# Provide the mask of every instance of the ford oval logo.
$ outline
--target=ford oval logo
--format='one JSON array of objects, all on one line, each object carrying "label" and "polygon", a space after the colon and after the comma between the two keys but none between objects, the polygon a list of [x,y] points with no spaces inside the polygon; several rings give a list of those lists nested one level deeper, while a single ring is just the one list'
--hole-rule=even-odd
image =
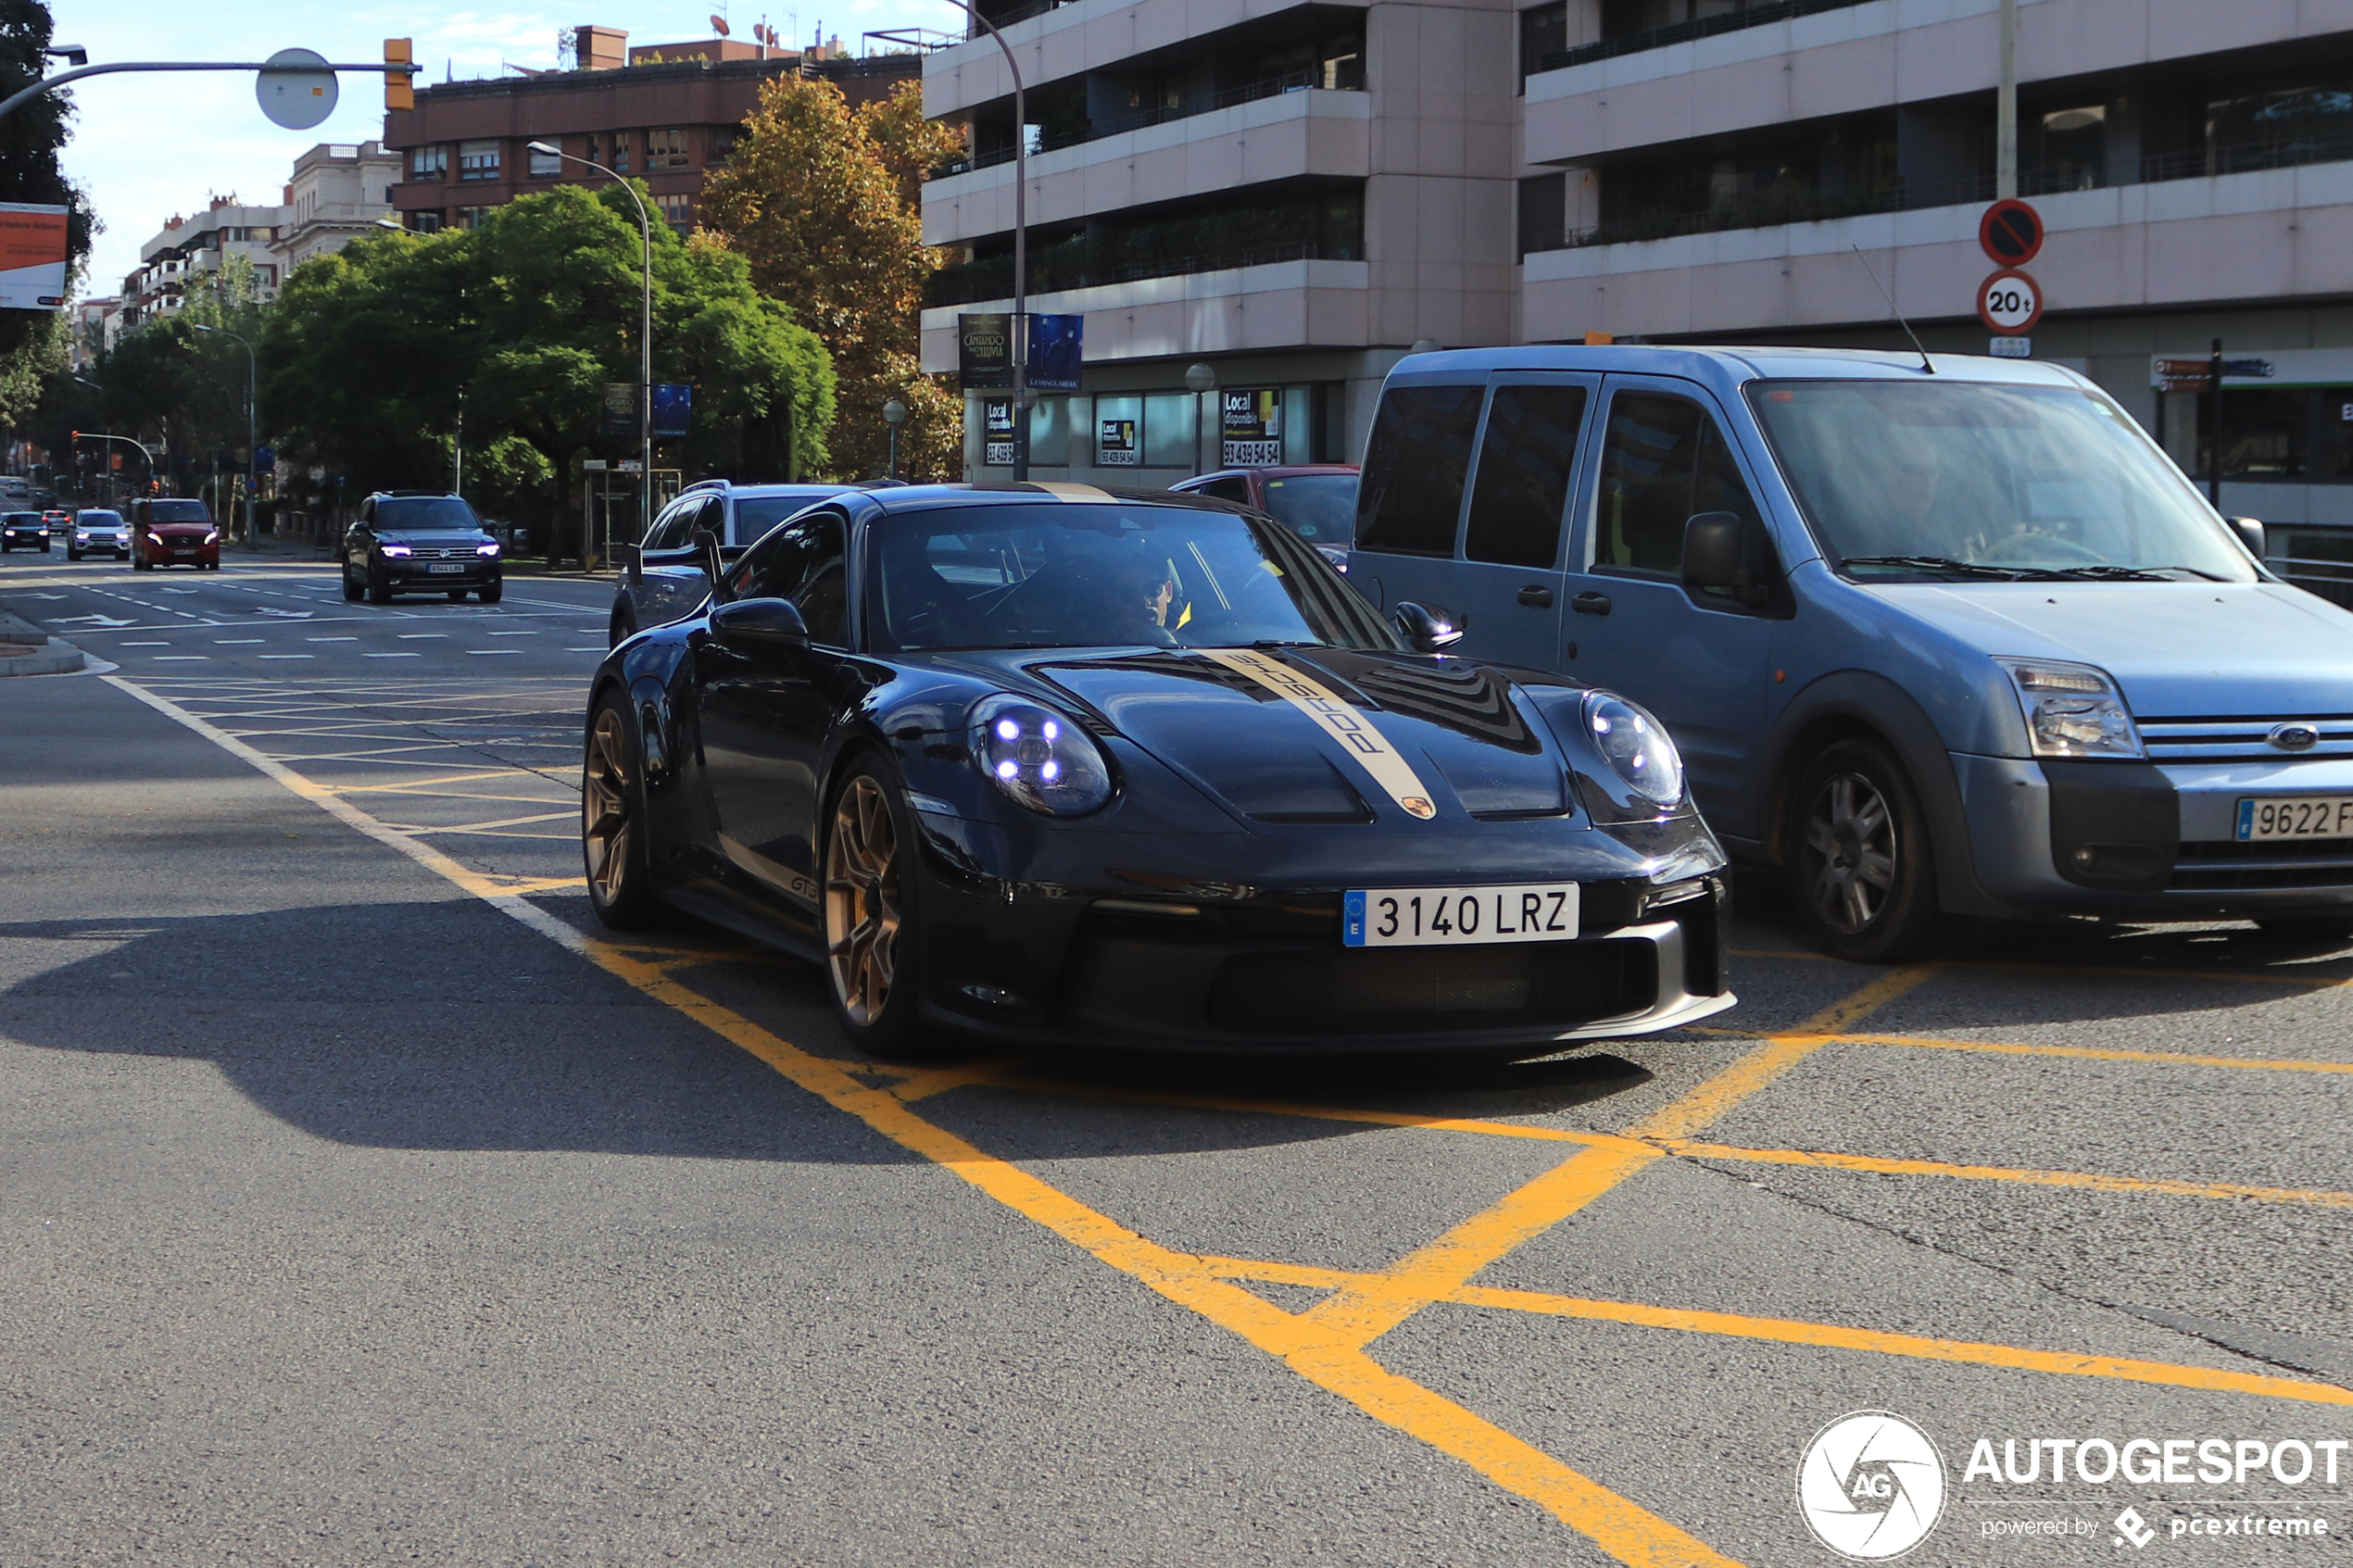
[{"label": "ford oval logo", "polygon": [[2309,750],[2317,745],[2321,737],[2318,726],[2310,722],[2297,721],[2283,723],[2272,728],[2267,737],[2269,744],[2283,751],[2298,752]]}]

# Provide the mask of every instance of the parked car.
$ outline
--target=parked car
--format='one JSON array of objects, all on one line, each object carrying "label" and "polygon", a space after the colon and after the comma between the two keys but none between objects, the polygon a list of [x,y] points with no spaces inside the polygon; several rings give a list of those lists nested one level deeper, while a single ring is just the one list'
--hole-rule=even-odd
[{"label": "parked car", "polygon": [[1205,495],[1247,505],[1267,513],[1324,553],[1342,572],[1346,571],[1347,549],[1353,533],[1359,470],[1354,466],[1329,464],[1227,470],[1189,478],[1170,487],[1175,491]]},{"label": "parked car", "polygon": [[710,595],[710,580],[696,535],[706,531],[715,538],[723,563],[731,561],[781,521],[810,506],[866,486],[823,483],[739,485],[724,480],[706,480],[688,486],[657,516],[643,543],[621,574],[609,621],[609,646],[616,646],[643,627],[663,624],[691,615]]},{"label": "parked car", "polygon": [[10,511],[0,515],[0,554],[21,547],[36,548],[45,553],[50,549],[49,533],[41,514],[36,511]]},{"label": "parked car", "polygon": [[502,547],[461,496],[433,492],[396,491],[372,493],[361,505],[341,546],[342,584],[345,600],[388,604],[399,593],[443,593],[450,602],[462,602],[471,591],[484,604],[499,603],[503,590]]},{"label": "parked car", "polygon": [[127,561],[131,557],[131,528],[120,514],[110,509],[84,508],[75,518],[68,537],[67,553],[69,560],[78,560],[90,554],[109,554]]},{"label": "parked car", "polygon": [[220,533],[202,499],[172,497],[143,497],[132,502],[130,520],[132,533],[131,561],[133,569],[142,571],[183,563],[202,571],[220,569]]},{"label": "parked car", "polygon": [[1518,1054],[1686,1024],[1728,1007],[1719,930],[1722,852],[1686,798],[1672,745],[1632,703],[1560,677],[1433,655],[1445,628],[1391,626],[1303,541],[1261,515],[1170,493],[947,484],[837,495],[770,532],[733,564],[706,608],[610,652],[592,682],[586,726],[582,841],[592,905],[604,922],[628,930],[674,905],[824,965],[841,1025],[865,1049],[913,1051],[931,1024],[1012,1042],[1227,1052],[1456,1048]]},{"label": "parked car", "polygon": [[1610,346],[1451,352],[1405,358],[1390,374],[1367,448],[1351,578],[1378,602],[1453,611],[1474,656],[1560,670],[1626,693],[1658,712],[1686,758],[1695,800],[1733,854],[1789,869],[1800,916],[1820,947],[1854,960],[1887,960],[1928,946],[1940,912],[2001,918],[2087,915],[2131,921],[2249,919],[2274,932],[2337,935],[2353,929],[2353,614],[2284,583],[2263,566],[2260,524],[2227,524],[2129,416],[2083,376],[2038,362],[1843,351]]}]

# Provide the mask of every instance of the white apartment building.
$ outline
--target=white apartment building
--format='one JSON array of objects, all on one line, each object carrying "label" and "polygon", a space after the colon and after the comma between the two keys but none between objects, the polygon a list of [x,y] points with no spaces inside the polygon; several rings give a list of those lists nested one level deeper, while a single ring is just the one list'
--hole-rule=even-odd
[{"label": "white apartment building", "polygon": [[312,257],[334,254],[392,215],[392,187],[402,179],[401,157],[376,141],[360,144],[321,144],[298,157],[283,194],[286,217],[270,248],[283,278]]},{"label": "white apartment building", "polygon": [[125,277],[121,293],[123,327],[126,332],[178,312],[192,283],[221,270],[229,257],[242,257],[251,263],[262,298],[273,297],[283,279],[282,263],[271,248],[290,218],[286,207],[241,205],[233,197],[215,197],[207,210],[191,219],[176,215],[141,246],[141,268]]},{"label": "white apartment building", "polygon": [[[1358,455],[1379,374],[1416,339],[1454,346],[1580,341],[1590,332],[1654,341],[1901,346],[1881,285],[1936,351],[1986,353],[1974,296],[1988,271],[1977,225],[1994,191],[1998,0],[983,0],[1014,48],[1027,83],[1033,310],[1086,315],[1083,390],[1032,415],[1038,476],[1172,481],[1191,467],[1183,370],[1205,361],[1223,387],[1281,388],[1285,458]],[[2019,0],[2019,186],[2049,232],[2030,270],[2046,300],[2031,351],[2091,374],[2202,477],[2219,444],[2223,508],[2280,523],[2353,527],[2353,0]],[[1011,86],[995,44],[980,35],[927,60],[926,112],[971,129],[974,157],[925,188],[925,238],[958,251],[924,318],[925,369],[956,368],[955,314],[1010,307]],[[2216,443],[2206,398],[2155,390],[2155,358],[2204,358],[2218,337],[2232,366]],[[1095,461],[1102,400],[1143,410],[1145,461],[1115,474]]]}]

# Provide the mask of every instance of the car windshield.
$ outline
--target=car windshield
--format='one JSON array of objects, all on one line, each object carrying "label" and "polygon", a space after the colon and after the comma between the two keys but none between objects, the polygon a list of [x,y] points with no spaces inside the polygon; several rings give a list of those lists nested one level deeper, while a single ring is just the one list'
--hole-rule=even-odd
[{"label": "car windshield", "polygon": [[922,512],[887,519],[874,530],[883,632],[899,649],[1126,646],[1245,646],[1259,644],[1307,644],[1393,649],[1401,645],[1378,613],[1309,546],[1292,535],[1238,515],[1165,506],[1083,504],[995,506]]},{"label": "car windshield", "polygon": [[121,520],[119,514],[110,511],[84,510],[77,519],[77,525],[87,528],[111,528],[120,527]]},{"label": "car windshield", "polygon": [[2237,583],[2255,579],[2243,554],[2183,479],[2108,399],[2079,389],[1945,382],[1936,383],[1874,381],[1756,383],[1747,392],[1799,504],[1831,562],[1857,575],[1940,575],[1967,578],[2153,577],[2171,571]]},{"label": "car windshield", "polygon": [[377,502],[375,522],[379,528],[422,531],[478,531],[480,523],[468,503],[456,496],[384,498]]},{"label": "car windshield", "polygon": [[1263,481],[1266,511],[1296,534],[1315,545],[1345,547],[1351,543],[1356,507],[1357,477],[1353,472],[1271,477]]},{"label": "car windshield", "polygon": [[194,499],[168,499],[148,502],[147,518],[151,523],[208,523],[211,521],[204,502]]},{"label": "car windshield", "polygon": [[9,526],[28,526],[44,522],[41,513],[18,511],[6,513],[0,520]]}]

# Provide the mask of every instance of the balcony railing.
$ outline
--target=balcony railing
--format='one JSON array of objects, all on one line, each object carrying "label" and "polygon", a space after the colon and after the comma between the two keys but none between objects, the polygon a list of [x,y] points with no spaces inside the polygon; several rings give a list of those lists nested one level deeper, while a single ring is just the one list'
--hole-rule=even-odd
[{"label": "balcony railing", "polygon": [[[2339,559],[2314,558],[2308,557],[2269,558],[2265,564],[2291,583],[2344,608],[2353,608],[2353,558]],[[2308,537],[2301,546],[2309,551],[2318,543]],[[2347,556],[2353,558],[2353,547],[2347,547]]]},{"label": "balcony railing", "polygon": [[[1136,257],[1128,246],[1108,255],[1081,239],[1031,254],[1029,291],[1032,295],[1305,259],[1362,260],[1362,245],[1302,240],[1202,250],[1195,254]],[[954,264],[935,272],[925,285],[925,306],[941,307],[1011,297],[1014,272],[1010,257]]]},{"label": "balcony railing", "polygon": [[[1603,223],[1588,229],[1522,236],[1522,254],[1835,220],[1870,214],[1983,203],[1994,197],[1994,179],[1988,175],[1938,184],[1899,185],[1866,192],[1829,194],[1807,192],[1769,193],[1701,212],[1651,214]],[[2143,157],[2135,183],[2150,183],[2353,159],[2353,133],[2296,143],[2250,144]],[[2106,182],[2082,165],[2056,165],[2019,171],[2019,195],[2035,196],[2106,188]]]},{"label": "balcony railing", "polygon": [[[1322,88],[1310,74],[1293,73],[1103,121],[1082,119],[1069,126],[1044,129],[1031,149],[1032,156],[1086,143],[1139,129],[1185,119],[1247,103],[1292,93],[1315,91],[1363,91],[1359,88]],[[929,178],[938,179],[1008,163],[1014,159],[1014,148],[1010,144],[975,155],[960,155],[932,169]]]},{"label": "balcony railing", "polygon": [[1530,73],[1543,72],[1648,50],[1699,38],[1744,30],[1794,18],[1854,7],[1866,0],[1771,0],[1721,15],[1623,35],[1541,56]]}]

